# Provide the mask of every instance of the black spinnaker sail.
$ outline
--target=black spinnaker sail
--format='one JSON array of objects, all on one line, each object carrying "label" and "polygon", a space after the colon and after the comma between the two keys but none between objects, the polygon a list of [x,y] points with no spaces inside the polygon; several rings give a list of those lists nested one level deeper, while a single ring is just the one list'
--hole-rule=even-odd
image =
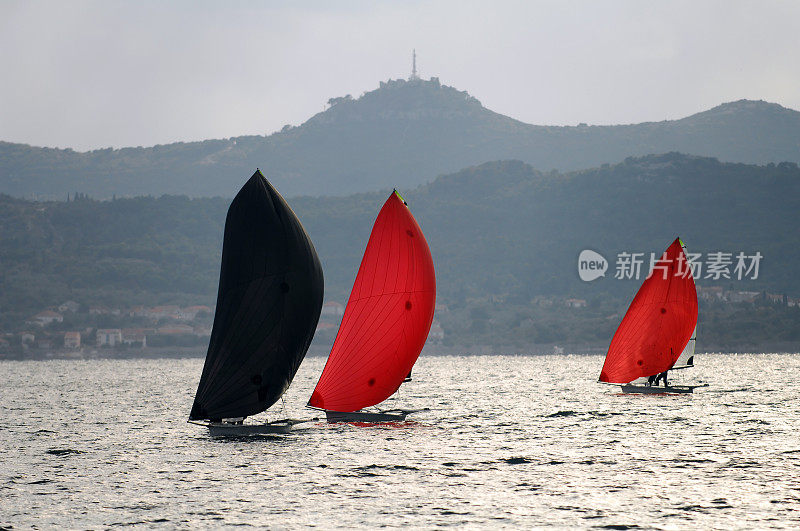
[{"label": "black spinnaker sail", "polygon": [[232,201],[226,218],[217,306],[207,356],[189,420],[234,418],[254,415],[267,409],[278,400],[289,386],[310,344],[320,315],[323,295],[323,272],[314,246],[297,217],[282,197],[258,169]]}]

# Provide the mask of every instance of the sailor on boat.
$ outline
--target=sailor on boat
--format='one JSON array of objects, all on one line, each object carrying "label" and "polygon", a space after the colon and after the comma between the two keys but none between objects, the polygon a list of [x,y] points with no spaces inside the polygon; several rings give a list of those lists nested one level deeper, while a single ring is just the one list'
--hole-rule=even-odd
[{"label": "sailor on boat", "polygon": [[[692,393],[694,388],[707,385],[686,385],[670,386],[668,382],[668,371],[691,367],[696,339],[698,310],[696,287],[690,269],[681,272],[681,265],[687,262],[684,246],[680,239],[676,238],[659,259],[658,266],[665,274],[652,274],[647,277],[636,294],[612,339],[599,378],[601,382],[620,385],[623,393],[661,394]],[[640,378],[646,379],[646,386],[635,383]],[[658,387],[662,379],[665,387]]]}]

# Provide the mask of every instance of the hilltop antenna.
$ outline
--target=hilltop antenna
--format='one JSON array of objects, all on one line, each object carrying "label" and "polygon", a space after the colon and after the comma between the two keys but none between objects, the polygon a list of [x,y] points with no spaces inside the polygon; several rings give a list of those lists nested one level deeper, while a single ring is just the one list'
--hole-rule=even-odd
[{"label": "hilltop antenna", "polygon": [[419,79],[419,77],[417,73],[416,62],[416,53],[414,48],[412,51],[412,71],[411,75],[409,79],[414,80]]}]

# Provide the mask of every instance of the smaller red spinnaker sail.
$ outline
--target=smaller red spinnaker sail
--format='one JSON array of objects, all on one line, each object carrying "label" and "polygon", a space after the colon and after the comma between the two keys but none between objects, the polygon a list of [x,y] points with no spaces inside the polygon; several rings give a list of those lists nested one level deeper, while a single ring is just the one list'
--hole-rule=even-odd
[{"label": "smaller red spinnaker sail", "polygon": [[600,376],[600,381],[611,383],[628,383],[640,377],[647,377],[670,369],[674,364],[688,343],[697,324],[698,308],[696,289],[690,268],[680,240],[676,239],[665,252],[637,293],[616,332],[611,342]]},{"label": "smaller red spinnaker sail", "polygon": [[406,204],[394,191],[383,206],[375,222],[344,313],[343,319],[326,365],[309,402],[309,406],[339,412],[351,412],[380,403],[394,393],[409,374],[423,347],[432,323],[435,301],[435,276],[432,257],[426,239]]}]

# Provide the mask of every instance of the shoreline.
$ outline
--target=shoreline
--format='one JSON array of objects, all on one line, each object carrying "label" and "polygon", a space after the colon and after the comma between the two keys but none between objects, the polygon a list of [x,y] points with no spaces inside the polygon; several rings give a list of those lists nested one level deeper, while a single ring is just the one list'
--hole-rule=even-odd
[{"label": "shoreline", "polygon": [[[158,348],[134,349],[122,351],[99,349],[69,351],[61,350],[25,352],[22,356],[14,356],[7,352],[5,357],[0,357],[0,361],[35,361],[68,360],[84,361],[89,360],[168,359],[189,359],[193,358],[204,359],[207,348],[187,347],[156,347]],[[523,357],[534,356],[604,355],[608,346],[590,345],[563,345],[563,351],[556,351],[552,345],[531,345],[527,347],[499,346],[485,345],[461,346],[427,345],[419,356],[519,356]],[[710,354],[800,354],[800,343],[792,342],[772,342],[757,346],[732,347],[715,345],[696,351],[697,355]],[[332,345],[312,345],[309,349],[306,357],[327,357]]]}]

